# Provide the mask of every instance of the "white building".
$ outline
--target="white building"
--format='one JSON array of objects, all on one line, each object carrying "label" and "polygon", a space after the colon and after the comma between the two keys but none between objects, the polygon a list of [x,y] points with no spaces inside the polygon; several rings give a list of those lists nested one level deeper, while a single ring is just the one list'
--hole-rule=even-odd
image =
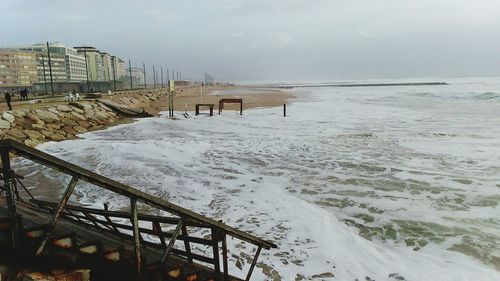
[{"label": "white building", "polygon": [[[65,77],[63,78],[58,75],[57,81],[66,82],[71,82],[86,81],[86,73],[85,58],[82,54],[78,53],[76,49],[70,47],[58,42],[54,43],[49,43],[49,49],[52,60],[52,56],[58,61],[59,67],[61,64],[60,59],[64,57]],[[21,46],[15,47],[18,49],[28,51],[33,51],[38,53],[45,58],[44,60],[48,59],[47,52],[47,48],[46,44],[42,43],[37,43],[37,44]],[[41,62],[39,59],[39,65]],[[43,75],[43,70],[41,72]],[[46,68],[46,72],[48,71]]]}]

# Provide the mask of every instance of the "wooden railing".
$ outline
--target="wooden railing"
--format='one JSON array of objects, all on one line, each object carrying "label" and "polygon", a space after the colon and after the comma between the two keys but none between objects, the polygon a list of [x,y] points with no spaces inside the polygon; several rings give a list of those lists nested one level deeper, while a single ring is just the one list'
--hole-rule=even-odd
[{"label": "wooden railing", "polygon": [[[163,250],[161,262],[164,266],[170,254],[185,258],[188,262],[199,261],[213,265],[213,269],[218,280],[228,280],[227,236],[247,242],[257,247],[253,260],[245,280],[250,280],[253,271],[260,253],[262,249],[277,248],[275,244],[207,217],[143,192],[60,159],[12,140],[0,140],[0,151],[2,162],[2,173],[9,214],[13,224],[12,232],[13,240],[15,245],[22,227],[19,221],[16,209],[16,192],[14,188],[16,177],[10,166],[10,153],[30,160],[49,167],[71,176],[71,180],[62,197],[58,203],[54,203],[31,199],[32,204],[50,212],[52,217],[48,225],[48,230],[38,249],[37,254],[41,255],[52,232],[61,217],[81,223],[91,225],[105,231],[111,235],[132,240],[134,246],[137,281],[142,279],[141,246],[154,247]],[[68,205],[67,203],[77,184],[81,180],[126,197],[130,199],[130,213],[86,208]],[[138,213],[137,203],[144,204],[169,213],[172,217],[146,215]],[[196,237],[188,233],[188,227],[204,229],[210,232],[211,239]],[[212,248],[212,257],[193,252],[192,244],[204,245]],[[185,251],[173,247],[177,240],[184,241]],[[162,231],[165,225],[175,226],[175,230],[171,232]],[[145,234],[159,239],[156,243],[144,238]],[[129,220],[130,224],[117,222],[120,218]],[[222,271],[220,263],[220,254],[222,250]],[[148,228],[142,226],[146,223],[152,227]]]}]

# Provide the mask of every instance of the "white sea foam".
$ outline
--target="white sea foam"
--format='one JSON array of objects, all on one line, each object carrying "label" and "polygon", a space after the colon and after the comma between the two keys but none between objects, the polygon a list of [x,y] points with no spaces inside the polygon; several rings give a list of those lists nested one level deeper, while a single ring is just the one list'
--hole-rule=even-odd
[{"label": "white sea foam", "polygon": [[[499,263],[500,252],[499,239],[500,159],[500,99],[496,97],[500,91],[498,80],[481,83],[461,80],[450,86],[355,88],[321,88],[294,91],[300,98],[288,107],[289,117],[283,118],[279,108],[247,110],[242,117],[229,110],[216,117],[201,116],[174,121],[163,118],[150,118],[102,131],[82,135],[82,139],[42,145],[43,150],[191,209],[276,242],[280,248],[263,252],[261,260],[287,281],[303,276],[308,280],[410,280],[500,280]],[[127,206],[128,202],[107,193],[89,192],[89,186],[79,186],[76,197],[82,203],[99,207],[108,200],[116,207]],[[241,276],[246,272],[239,270],[232,257],[231,270]],[[254,280],[270,280],[259,269]],[[313,276],[328,272],[335,274],[336,278]],[[240,249],[237,244],[229,249],[238,256]]]}]

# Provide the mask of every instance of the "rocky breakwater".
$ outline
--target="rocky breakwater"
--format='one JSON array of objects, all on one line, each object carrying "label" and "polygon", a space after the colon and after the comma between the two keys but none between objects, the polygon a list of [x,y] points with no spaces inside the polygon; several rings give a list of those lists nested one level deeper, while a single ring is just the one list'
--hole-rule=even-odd
[{"label": "rocky breakwater", "polygon": [[[77,138],[77,134],[84,133],[91,130],[101,129],[109,126],[116,122],[121,116],[108,107],[97,100],[85,101],[73,102],[46,107],[27,109],[22,109],[3,112],[0,121],[0,139],[13,139],[32,147],[47,141],[59,141]],[[123,94],[110,97],[109,99],[124,106],[134,108],[144,107],[147,103],[156,101],[160,98],[160,94],[149,93],[144,95],[134,94]]]}]

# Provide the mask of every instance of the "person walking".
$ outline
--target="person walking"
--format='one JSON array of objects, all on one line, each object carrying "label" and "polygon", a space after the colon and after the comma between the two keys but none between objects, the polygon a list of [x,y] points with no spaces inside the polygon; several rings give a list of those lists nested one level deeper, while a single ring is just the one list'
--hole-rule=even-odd
[{"label": "person walking", "polygon": [[11,94],[7,91],[4,91],[5,95],[5,100],[10,111],[11,110],[12,110],[11,102],[12,100]]}]

